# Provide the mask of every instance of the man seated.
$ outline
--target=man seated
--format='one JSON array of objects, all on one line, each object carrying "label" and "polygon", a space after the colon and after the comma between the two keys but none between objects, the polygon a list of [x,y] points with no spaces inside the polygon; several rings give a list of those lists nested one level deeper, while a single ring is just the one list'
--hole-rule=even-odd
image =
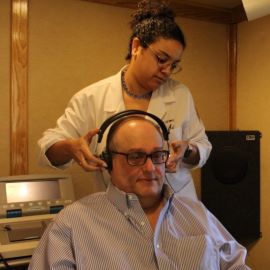
[{"label": "man seated", "polygon": [[246,249],[237,242],[214,216],[199,202],[177,195],[166,182],[165,173],[165,166],[169,153],[166,148],[162,134],[159,129],[153,122],[142,117],[133,115],[119,120],[113,123],[108,134],[106,159],[111,177],[111,182],[108,187],[107,191],[90,195],[74,203],[61,211],[47,229],[42,238],[30,262],[29,269],[62,269],[121,269],[125,270],[130,269],[146,270],[157,269],[209,270],[226,269],[251,269],[245,265]]}]

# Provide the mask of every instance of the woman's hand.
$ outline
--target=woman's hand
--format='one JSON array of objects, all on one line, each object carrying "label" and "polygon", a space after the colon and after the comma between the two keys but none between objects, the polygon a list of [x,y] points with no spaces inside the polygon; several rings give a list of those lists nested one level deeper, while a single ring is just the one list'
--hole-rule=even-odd
[{"label": "woman's hand", "polygon": [[76,161],[85,171],[93,171],[100,170],[107,167],[107,164],[102,160],[94,155],[90,150],[89,145],[91,142],[93,137],[98,133],[99,129],[90,130],[86,135],[81,137],[77,139],[69,139],[63,140],[58,142],[53,145],[47,150],[46,155],[50,161],[54,166],[60,166],[68,162],[72,159]]},{"label": "woman's hand", "polygon": [[96,129],[89,131],[86,135],[75,140],[72,140],[70,144],[70,150],[72,154],[74,160],[86,171],[93,171],[100,170],[107,167],[107,164],[102,160],[94,155],[90,150],[89,145],[91,142],[93,137],[98,133],[99,129]]},{"label": "woman's hand", "polygon": [[169,158],[166,164],[166,171],[172,173],[176,172],[178,167],[179,162],[183,161],[185,163],[193,165],[197,165],[199,163],[200,157],[198,148],[196,145],[192,144],[192,151],[187,158],[184,158],[185,153],[189,146],[190,145],[188,141],[175,140],[170,143],[170,147],[171,149]]},{"label": "woman's hand", "polygon": [[166,164],[166,172],[168,172],[172,173],[176,172],[178,167],[178,163],[180,162],[183,157],[185,152],[188,147],[188,141],[175,140],[170,143],[170,147],[171,149],[170,153],[169,158]]}]

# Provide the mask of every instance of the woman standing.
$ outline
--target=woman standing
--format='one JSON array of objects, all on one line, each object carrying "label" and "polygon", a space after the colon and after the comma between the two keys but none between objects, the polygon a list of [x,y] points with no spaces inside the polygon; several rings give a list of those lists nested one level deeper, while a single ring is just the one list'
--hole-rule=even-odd
[{"label": "woman standing", "polygon": [[[167,166],[167,177],[169,182],[175,190],[189,197],[196,198],[195,190],[190,171],[191,168],[200,167],[206,162],[211,150],[211,145],[206,136],[204,127],[196,112],[191,94],[186,86],[170,78],[171,75],[181,70],[180,61],[186,45],[184,36],[180,28],[175,22],[172,10],[165,4],[149,1],[141,1],[132,17],[131,26],[132,34],[130,38],[128,53],[126,59],[128,63],[117,74],[89,86],[75,94],[70,101],[64,113],[57,121],[57,126],[44,132],[43,137],[38,141],[41,149],[41,162],[48,165],[63,168],[67,166],[74,160],[86,171],[97,171],[98,177],[103,177],[102,168],[106,167],[105,163],[95,155],[94,151],[96,144],[96,135],[100,126],[109,116],[128,109],[137,109],[149,112],[156,115],[162,119],[170,130],[170,140],[171,154]],[[101,144],[105,144],[104,138]]]}]

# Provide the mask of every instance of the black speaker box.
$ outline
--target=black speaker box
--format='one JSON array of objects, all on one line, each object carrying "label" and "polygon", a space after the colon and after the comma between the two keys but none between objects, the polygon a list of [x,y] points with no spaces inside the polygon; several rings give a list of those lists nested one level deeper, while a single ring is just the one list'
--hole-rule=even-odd
[{"label": "black speaker box", "polygon": [[237,239],[255,239],[261,236],[260,229],[260,143],[261,133],[258,131],[206,131],[207,135],[213,147],[212,151],[208,160],[201,170],[201,198],[206,207],[217,217],[232,235]]}]

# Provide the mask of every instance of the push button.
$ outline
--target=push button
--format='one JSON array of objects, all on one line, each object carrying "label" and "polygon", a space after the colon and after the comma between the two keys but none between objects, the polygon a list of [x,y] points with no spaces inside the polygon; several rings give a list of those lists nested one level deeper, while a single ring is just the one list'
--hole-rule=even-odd
[{"label": "push button", "polygon": [[55,206],[51,206],[50,209],[50,214],[56,214],[60,212],[64,207],[63,205],[59,205]]},{"label": "push button", "polygon": [[6,213],[6,217],[9,218],[22,217],[22,210],[20,209],[15,209],[11,210],[7,210]]}]

